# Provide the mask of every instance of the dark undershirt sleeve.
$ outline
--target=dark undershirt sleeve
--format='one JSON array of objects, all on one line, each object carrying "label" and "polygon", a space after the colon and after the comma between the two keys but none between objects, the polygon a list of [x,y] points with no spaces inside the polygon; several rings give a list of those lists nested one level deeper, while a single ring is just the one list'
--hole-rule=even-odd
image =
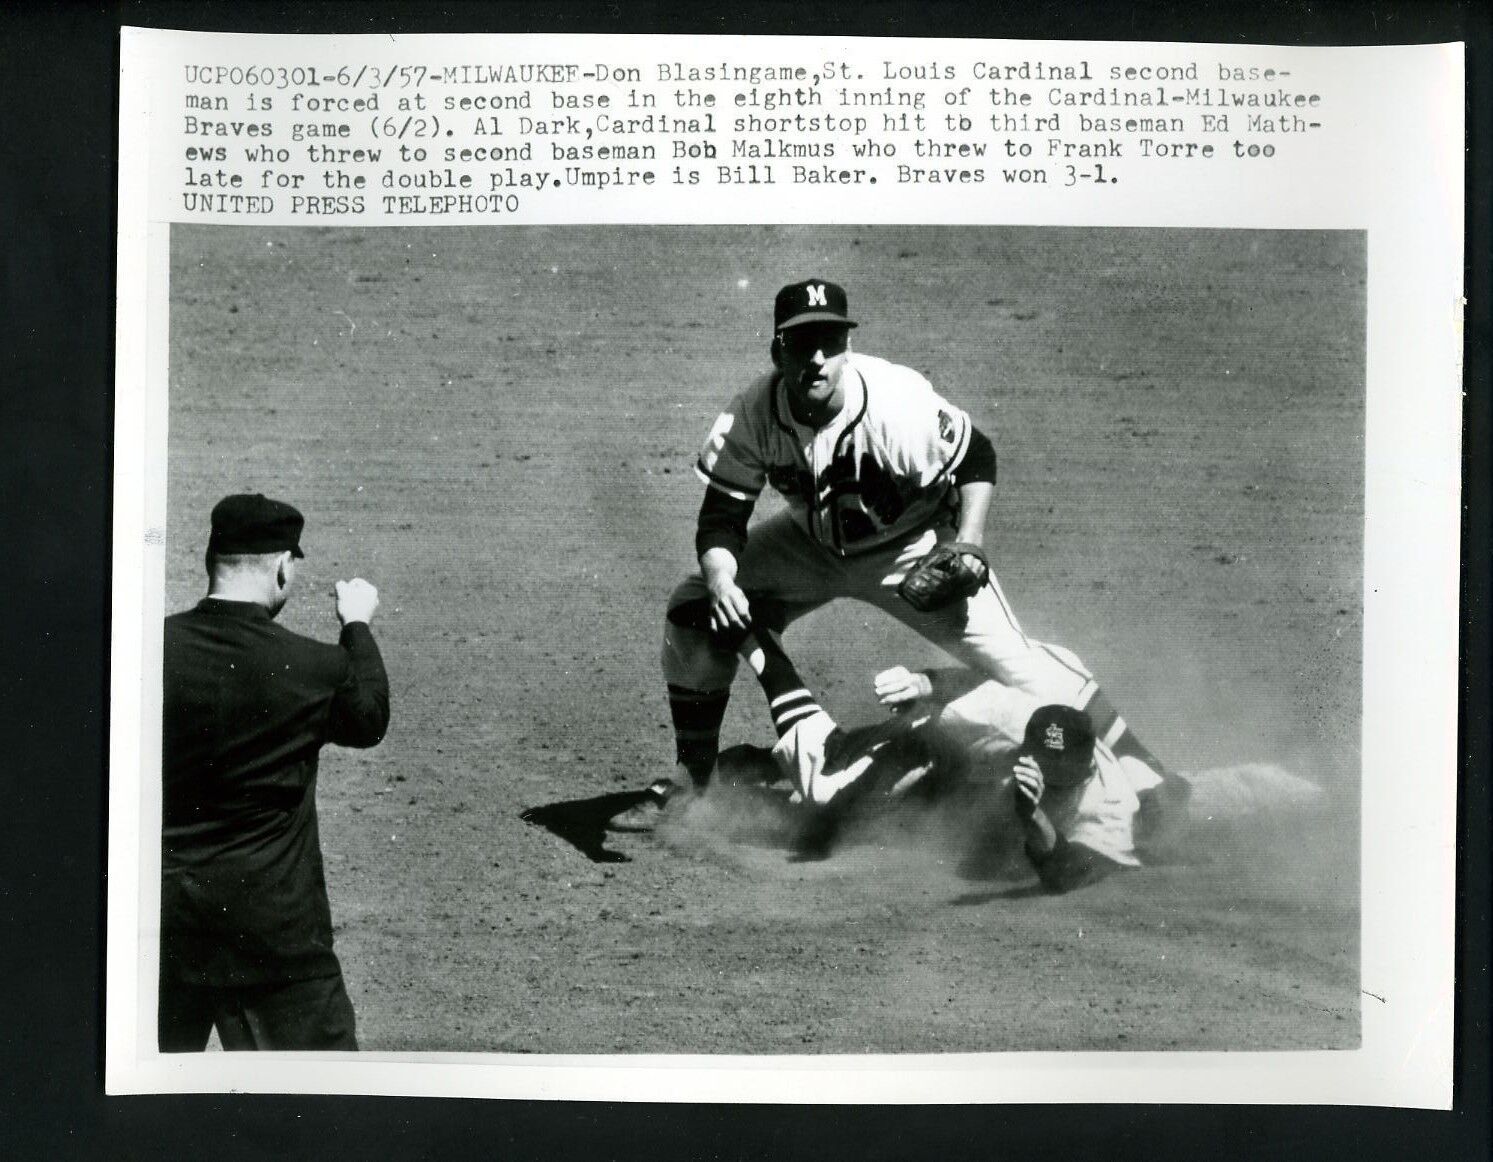
[{"label": "dark undershirt sleeve", "polygon": [[748,523],[755,502],[739,500],[715,488],[707,488],[697,521],[696,544],[697,558],[711,548],[723,546],[738,557],[746,544]]},{"label": "dark undershirt sleeve", "polygon": [[956,487],[981,482],[995,483],[997,478],[997,462],[995,450],[989,438],[977,428],[971,426],[969,445],[953,476]]},{"label": "dark undershirt sleeve", "polygon": [[1037,858],[1028,847],[1027,855],[1036,868],[1043,887],[1049,892],[1062,893],[1096,882],[1119,869],[1121,865],[1085,845],[1071,842],[1059,834],[1053,850],[1044,857]]}]

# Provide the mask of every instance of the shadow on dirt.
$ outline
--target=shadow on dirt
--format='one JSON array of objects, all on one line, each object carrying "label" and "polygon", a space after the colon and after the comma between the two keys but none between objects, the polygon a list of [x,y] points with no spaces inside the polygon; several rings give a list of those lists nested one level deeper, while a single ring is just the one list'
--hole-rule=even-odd
[{"label": "shadow on dirt", "polygon": [[607,822],[614,816],[647,798],[647,791],[614,792],[582,800],[563,801],[526,809],[519,815],[523,821],[543,828],[573,846],[592,862],[601,863],[631,862],[629,855],[607,849]]},{"label": "shadow on dirt", "polygon": [[1009,887],[999,890],[991,890],[964,893],[950,901],[952,905],[962,907],[982,905],[1001,900],[1015,900],[1041,898],[1050,895],[1040,884],[1034,882]]}]

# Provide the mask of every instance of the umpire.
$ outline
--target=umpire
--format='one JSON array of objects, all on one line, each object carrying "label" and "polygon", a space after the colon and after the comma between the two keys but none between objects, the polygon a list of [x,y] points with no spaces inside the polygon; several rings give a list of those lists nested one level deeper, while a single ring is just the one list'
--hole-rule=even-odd
[{"label": "umpire", "polygon": [[161,951],[158,1032],[161,1052],[202,1051],[215,1025],[224,1050],[356,1050],[354,1015],[335,953],[315,805],[318,753],[325,743],[369,748],[382,740],[389,721],[389,686],[381,656],[368,625],[378,605],[377,589],[362,579],[336,583],[336,611],[343,628],[337,646],[318,643],[274,624],[295,576],[304,517],[289,505],[256,494],[228,496],[213,508],[207,556],[208,596],[192,609],[166,618],[164,639]]}]

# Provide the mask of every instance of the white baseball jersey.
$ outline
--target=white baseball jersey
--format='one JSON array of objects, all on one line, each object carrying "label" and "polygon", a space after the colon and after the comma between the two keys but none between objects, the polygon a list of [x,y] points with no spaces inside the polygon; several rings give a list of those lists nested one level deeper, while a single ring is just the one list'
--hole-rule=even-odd
[{"label": "white baseball jersey", "polygon": [[1040,804],[1056,830],[1072,843],[1078,843],[1120,864],[1134,866],[1139,864],[1134,845],[1134,824],[1139,808],[1138,791],[1157,785],[1161,779],[1144,764],[1130,757],[1118,758],[1103,743],[1095,743],[1095,773],[1076,788],[1055,788],[1048,785]]},{"label": "white baseball jersey", "polygon": [[784,385],[776,372],[762,376],[731,402],[715,423],[695,468],[706,484],[742,501],[755,501],[768,483],[786,498],[795,521],[815,541],[841,557],[859,554],[922,528],[954,519],[959,501],[951,478],[969,447],[972,426],[968,413],[940,397],[920,373],[882,359],[850,352],[844,369],[845,405],[834,421],[819,430],[797,422],[791,414]]}]

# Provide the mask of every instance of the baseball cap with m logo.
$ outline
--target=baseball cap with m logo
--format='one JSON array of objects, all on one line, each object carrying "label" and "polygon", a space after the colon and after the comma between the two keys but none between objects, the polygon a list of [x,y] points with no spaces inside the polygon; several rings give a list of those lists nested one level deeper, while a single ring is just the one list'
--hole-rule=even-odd
[{"label": "baseball cap with m logo", "polygon": [[815,278],[785,286],[777,294],[774,307],[774,327],[776,331],[812,323],[835,323],[852,328],[858,324],[847,317],[847,297],[843,288],[827,280]]}]

